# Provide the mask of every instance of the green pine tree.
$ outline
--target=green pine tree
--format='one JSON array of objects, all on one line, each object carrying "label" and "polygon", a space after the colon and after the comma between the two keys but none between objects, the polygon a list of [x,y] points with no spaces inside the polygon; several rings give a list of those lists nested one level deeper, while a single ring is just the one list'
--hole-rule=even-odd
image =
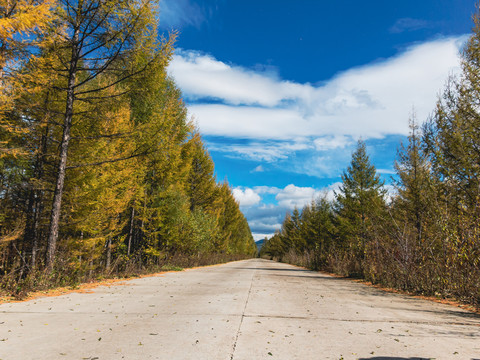
[{"label": "green pine tree", "polygon": [[352,155],[352,159],[350,165],[342,175],[342,184],[339,191],[336,195],[336,210],[339,234],[344,250],[348,253],[347,255],[354,258],[354,267],[353,272],[363,272],[362,268],[362,262],[367,251],[367,247],[374,238],[374,227],[375,219],[380,216],[385,207],[385,201],[384,199],[386,192],[383,187],[384,183],[376,172],[374,165],[370,163],[370,160],[366,150],[366,143],[359,139],[356,149]]}]

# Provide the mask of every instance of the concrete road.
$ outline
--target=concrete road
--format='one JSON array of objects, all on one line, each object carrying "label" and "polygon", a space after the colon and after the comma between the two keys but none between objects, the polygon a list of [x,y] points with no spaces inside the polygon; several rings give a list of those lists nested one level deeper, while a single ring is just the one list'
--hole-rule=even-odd
[{"label": "concrete road", "polygon": [[0,305],[0,360],[84,359],[97,360],[122,359],[195,359],[224,360],[287,359],[452,359],[480,359],[480,317],[457,308],[399,295],[391,294],[347,280],[335,278],[283,264],[256,259],[186,271],[129,281],[124,285],[97,288],[90,294],[74,293],[53,298],[43,298],[27,302]]}]

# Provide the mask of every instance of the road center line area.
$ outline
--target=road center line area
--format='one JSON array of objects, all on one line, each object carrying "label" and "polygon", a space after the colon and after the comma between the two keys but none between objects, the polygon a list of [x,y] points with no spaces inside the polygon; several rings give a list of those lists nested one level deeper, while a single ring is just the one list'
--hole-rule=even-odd
[{"label": "road center line area", "polygon": [[391,359],[480,359],[480,316],[455,307],[403,295],[389,293],[349,280],[338,278],[288,265],[260,259],[251,259],[218,266],[170,273],[127,281],[122,285],[95,288],[91,293],[73,293],[56,297],[49,297],[18,303],[7,303],[0,305],[0,360],[87,359],[109,360],[114,359],[189,359],[230,360],[281,359]]}]

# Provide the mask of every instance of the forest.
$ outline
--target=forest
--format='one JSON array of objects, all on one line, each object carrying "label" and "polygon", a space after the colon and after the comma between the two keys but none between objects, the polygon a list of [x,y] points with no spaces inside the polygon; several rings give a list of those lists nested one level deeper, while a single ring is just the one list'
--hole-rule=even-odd
[{"label": "forest", "polygon": [[281,230],[265,242],[260,255],[265,257],[351,277],[362,278],[375,284],[423,295],[453,298],[480,308],[480,70],[480,17],[476,14],[472,34],[462,50],[461,74],[450,77],[430,117],[420,125],[413,112],[409,121],[410,133],[405,144],[400,145],[394,166],[396,174],[393,178],[394,191],[387,193],[387,189],[370,160],[365,142],[359,140],[348,167],[341,175],[342,182],[332,201],[326,195],[314,200],[300,211],[296,209],[284,219]]},{"label": "forest", "polygon": [[216,181],[213,162],[195,125],[188,117],[181,93],[166,70],[173,55],[177,33],[161,34],[156,26],[159,10],[157,2],[149,0],[0,0],[0,283],[2,292],[20,297],[27,291],[70,285],[105,277],[132,275],[174,267],[207,264],[255,256],[256,247],[248,225],[226,181]]}]

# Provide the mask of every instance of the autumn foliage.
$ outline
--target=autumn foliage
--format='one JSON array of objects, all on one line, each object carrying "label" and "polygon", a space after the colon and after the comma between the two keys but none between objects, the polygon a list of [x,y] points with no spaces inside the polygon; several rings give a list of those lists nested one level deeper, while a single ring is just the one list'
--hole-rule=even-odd
[{"label": "autumn foliage", "polygon": [[0,273],[5,288],[14,289],[82,281],[98,276],[145,271],[177,261],[191,265],[254,255],[256,250],[249,227],[226,182],[217,182],[212,161],[198,131],[189,119],[179,90],[167,73],[167,67],[173,55],[176,33],[160,37],[155,25],[159,10],[153,1],[77,1],[71,0],[49,1],[0,0]]}]

